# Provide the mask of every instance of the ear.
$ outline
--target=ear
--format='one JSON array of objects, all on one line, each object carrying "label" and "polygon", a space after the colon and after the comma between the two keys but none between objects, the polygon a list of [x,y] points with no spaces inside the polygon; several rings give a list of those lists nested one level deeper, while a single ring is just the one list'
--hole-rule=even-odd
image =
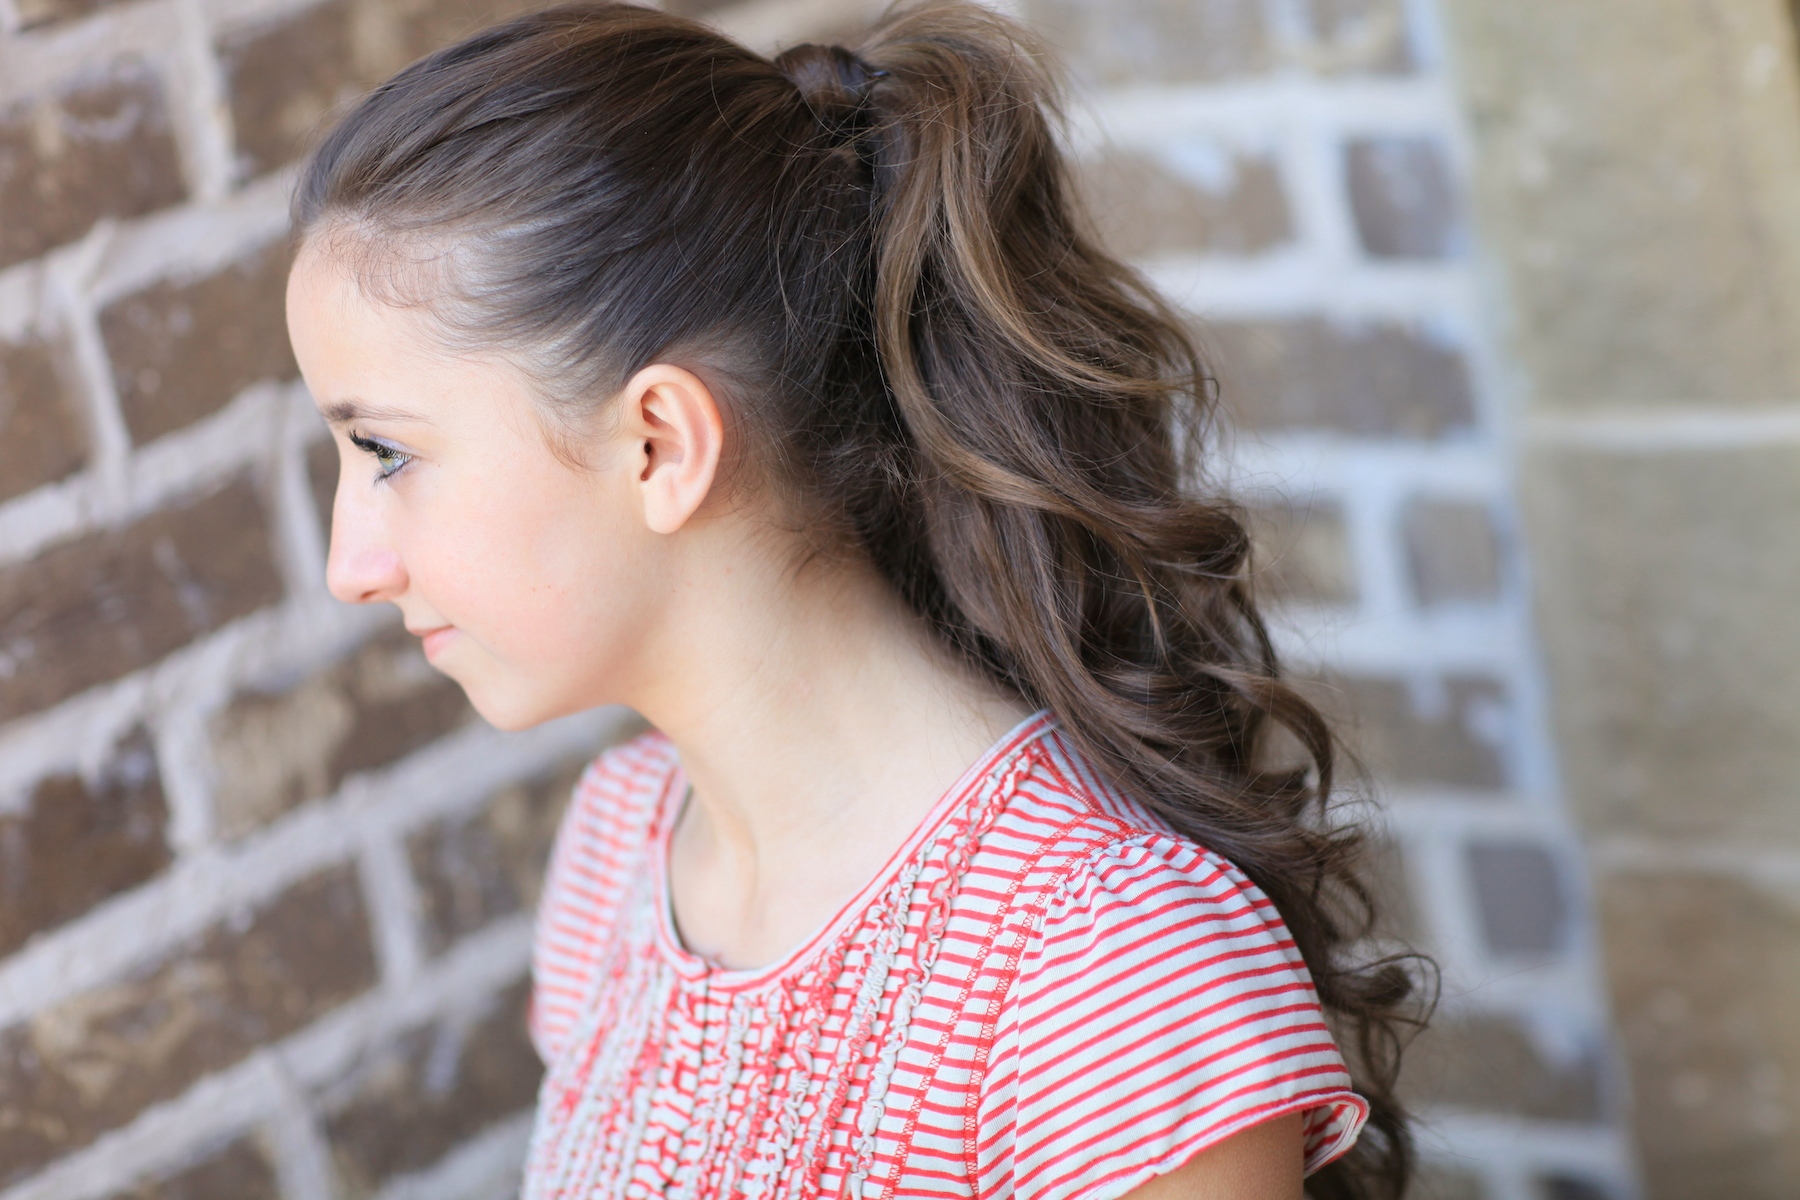
[{"label": "ear", "polygon": [[723,446],[722,414],[708,386],[692,372],[667,364],[653,364],[634,375],[619,398],[622,432],[637,444],[631,459],[645,522],[653,532],[668,534],[680,529],[705,500],[717,478]]}]

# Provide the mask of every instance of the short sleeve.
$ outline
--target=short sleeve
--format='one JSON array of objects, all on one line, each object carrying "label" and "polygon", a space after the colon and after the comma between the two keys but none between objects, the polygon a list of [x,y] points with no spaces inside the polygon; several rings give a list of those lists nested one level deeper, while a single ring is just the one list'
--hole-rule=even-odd
[{"label": "short sleeve", "polygon": [[532,992],[528,1021],[530,1036],[541,1058],[548,1064],[556,1059],[588,1000],[599,962],[606,954],[623,897],[645,853],[662,790],[675,767],[674,751],[668,740],[653,730],[605,751],[588,766],[576,784],[555,838],[536,917],[532,955]]},{"label": "short sleeve", "polygon": [[1111,1200],[1181,1166],[1206,1148],[1264,1120],[1302,1113],[1306,1171],[1315,1170],[1350,1149],[1368,1113],[1367,1103],[1355,1093],[1300,955],[1271,902],[1233,865],[1188,843],[1161,834],[1143,834],[1096,851],[1074,868],[1048,900],[1040,927],[1027,945],[997,1023],[981,1101],[982,1177],[1010,1180],[1017,1200]]}]

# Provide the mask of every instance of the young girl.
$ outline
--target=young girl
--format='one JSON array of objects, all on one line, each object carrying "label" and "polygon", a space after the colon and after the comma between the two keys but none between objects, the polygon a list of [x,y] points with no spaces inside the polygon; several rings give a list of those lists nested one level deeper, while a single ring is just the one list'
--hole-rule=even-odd
[{"label": "young girl", "polygon": [[395,603],[431,658],[497,727],[516,729],[602,704],[631,705],[657,730],[600,756],[578,785],[555,851],[539,921],[532,1032],[546,1062],[525,1197],[1006,1198],[1398,1196],[1410,1161],[1404,1119],[1392,1096],[1405,973],[1353,963],[1356,835],[1326,822],[1332,744],[1317,712],[1281,681],[1248,585],[1246,533],[1231,509],[1198,493],[1207,383],[1175,316],[1084,231],[1057,148],[1042,52],[1016,25],[975,6],[938,5],[896,15],[856,50],[807,44],[768,61],[695,24],[644,7],[560,7],[484,32],[412,66],[368,96],[332,133],[299,181],[289,318],[298,361],[342,452],[328,580],[343,601]]}]

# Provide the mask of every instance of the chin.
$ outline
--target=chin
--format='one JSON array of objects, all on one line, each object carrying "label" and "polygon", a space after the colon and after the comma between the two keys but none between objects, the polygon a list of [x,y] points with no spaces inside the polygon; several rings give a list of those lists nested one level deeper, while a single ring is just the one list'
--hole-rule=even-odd
[{"label": "chin", "polygon": [[534,727],[564,714],[530,702],[522,697],[498,697],[491,695],[478,695],[477,690],[465,687],[465,692],[476,711],[488,724],[504,732],[520,732]]},{"label": "chin", "polygon": [[521,689],[498,686],[491,680],[467,680],[451,677],[464,691],[466,697],[479,716],[490,725],[504,732],[519,732],[536,726],[563,714],[541,702],[542,698],[529,695]]}]

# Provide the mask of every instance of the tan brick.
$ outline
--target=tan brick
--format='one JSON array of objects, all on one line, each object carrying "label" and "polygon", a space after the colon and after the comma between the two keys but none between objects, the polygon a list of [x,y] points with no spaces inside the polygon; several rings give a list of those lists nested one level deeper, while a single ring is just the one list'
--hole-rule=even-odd
[{"label": "tan brick", "polygon": [[1800,395],[1800,221],[1800,121],[1792,7],[1774,0],[1449,0],[1442,6],[1475,143],[1484,248],[1505,267],[1506,323],[1536,405],[1565,411],[1622,405],[1788,406]]},{"label": "tan brick", "polygon": [[1116,254],[1137,260],[1184,253],[1252,254],[1293,239],[1288,202],[1273,160],[1208,147],[1206,179],[1198,171],[1184,172],[1152,154],[1112,147],[1081,164],[1081,186],[1104,243]]},{"label": "tan brick", "polygon": [[162,282],[110,304],[100,315],[100,326],[111,361],[122,411],[134,441],[142,444],[214,413],[252,382],[292,379],[297,373],[285,324],[285,286],[290,254],[282,239],[205,278],[190,282]]},{"label": "tan brick", "polygon": [[1335,605],[1354,603],[1357,592],[1355,573],[1342,512],[1335,504],[1315,500],[1303,508],[1268,503],[1251,508],[1249,514],[1255,550],[1254,570],[1260,586],[1273,600]]},{"label": "tan brick", "polygon": [[498,1120],[530,1109],[543,1070],[526,1034],[525,1018],[529,984],[522,981],[490,1000],[487,1010],[471,1019],[452,1018],[395,1037],[324,1098],[324,1125],[343,1194],[350,1200],[364,1200],[393,1176],[430,1167],[461,1142]]},{"label": "tan brick", "polygon": [[282,1200],[278,1181],[263,1149],[255,1136],[245,1136],[224,1144],[207,1147],[182,1167],[145,1180],[126,1191],[112,1193],[106,1200]]},{"label": "tan brick", "polygon": [[191,497],[120,530],[97,533],[50,547],[32,560],[0,569],[0,721],[47,707],[86,689],[144,667],[208,632],[281,598],[282,583],[271,553],[266,522],[255,489],[241,478],[206,496]]},{"label": "tan brick", "polygon": [[164,834],[168,816],[156,760],[148,739],[139,731],[124,739],[97,780],[90,782],[76,775],[57,775],[38,782],[20,815],[0,816],[0,956],[9,953],[35,934],[63,924],[107,898],[154,877],[171,860]]},{"label": "tan brick", "polygon": [[1376,921],[1374,931],[1378,936],[1391,937],[1412,945],[1422,942],[1423,932],[1417,904],[1412,891],[1404,852],[1399,843],[1385,836],[1371,836],[1361,876],[1369,890],[1375,907]]},{"label": "tan brick", "polygon": [[1565,1062],[1544,1053],[1527,1030],[1498,1015],[1439,1016],[1411,1046],[1403,1063],[1401,1090],[1411,1103],[1556,1121],[1597,1122],[1604,1116],[1598,1047],[1590,1047]]},{"label": "tan brick", "polygon": [[179,950],[108,986],[74,998],[0,1033],[0,1185],[13,1182],[129,1121],[150,1105],[177,1095],[204,1076],[232,1065],[254,1049],[295,1031],[375,984],[376,966],[356,870],[339,866],[308,878],[254,912],[240,925],[224,921]]},{"label": "tan brick", "polygon": [[66,390],[49,344],[35,340],[0,344],[0,502],[62,478],[81,467],[87,459],[87,437],[76,415],[75,399]]},{"label": "tan brick", "polygon": [[1761,448],[1638,455],[1545,451],[1527,457],[1520,491],[1535,535],[1534,569],[1564,768],[1574,809],[1593,831],[1687,839],[1705,835],[1800,849],[1800,809],[1793,784],[1800,771],[1800,633],[1794,610],[1800,582],[1800,447],[1775,445]]},{"label": "tan brick", "polygon": [[1076,74],[1093,82],[1110,85],[1157,82],[1177,83],[1215,80],[1265,71],[1274,63],[1264,5],[1258,0],[1024,0],[1020,13],[1050,41]]},{"label": "tan brick", "polygon": [[1394,324],[1339,324],[1310,319],[1254,322],[1209,322],[1196,331],[1219,376],[1223,401],[1238,422],[1263,430],[1313,428],[1369,437],[1435,438],[1471,427],[1475,419],[1467,369],[1462,353],[1412,328]]},{"label": "tan brick", "polygon": [[1444,785],[1489,791],[1504,787],[1507,781],[1502,742],[1508,702],[1502,685],[1479,677],[1447,677],[1411,687],[1403,680],[1343,675],[1306,685],[1311,695],[1335,720],[1337,729],[1376,782],[1385,784]]},{"label": "tan brick", "polygon": [[551,6],[552,0],[363,0],[352,9],[351,39],[359,78],[371,85],[384,79],[420,57],[482,29],[521,14]]},{"label": "tan brick", "polygon": [[1409,72],[1416,66],[1409,33],[1406,0],[1304,0],[1311,37],[1302,52],[1302,61],[1310,68],[1328,74],[1353,73],[1395,74]]},{"label": "tan brick", "polygon": [[304,11],[233,32],[222,41],[220,51],[228,82],[241,177],[251,178],[300,157],[329,127],[331,119],[362,93],[426,53],[501,20],[548,4],[535,0],[328,0]]},{"label": "tan brick", "polygon": [[183,200],[186,190],[161,85],[152,71],[139,60],[126,58],[73,81],[61,91],[0,111],[0,214],[0,269],[81,237],[100,217],[130,218]]},{"label": "tan brick", "polygon": [[1450,603],[1493,601],[1500,594],[1500,545],[1490,510],[1483,504],[1417,498],[1407,503],[1400,518],[1413,594],[1420,604],[1428,606]]},{"label": "tan brick", "polygon": [[1479,1177],[1461,1169],[1435,1164],[1425,1164],[1420,1169],[1412,1188],[1407,1192],[1408,1200],[1487,1200],[1487,1192]]},{"label": "tan brick", "polygon": [[1598,882],[1600,934],[1632,1090],[1631,1118],[1651,1200],[1786,1196],[1800,1175],[1800,1129],[1792,1118],[1800,1103],[1800,896],[1791,886],[1775,892],[1743,880],[1660,871],[1602,875]]},{"label": "tan brick", "polygon": [[250,178],[287,163],[304,152],[322,131],[330,115],[366,86],[358,78],[351,52],[350,30],[351,6],[347,0],[329,0],[292,16],[235,33],[222,42],[220,49],[231,104],[240,176]]},{"label": "tan brick", "polygon": [[386,766],[467,722],[473,714],[460,687],[428,666],[414,638],[397,630],[369,642],[348,659],[282,689],[241,693],[210,724],[219,779],[214,804],[221,835],[234,838],[261,826],[303,802],[332,793],[349,775]]},{"label": "tan brick", "polygon": [[1427,138],[1389,137],[1353,140],[1345,149],[1346,188],[1360,241],[1366,252],[1378,258],[1431,259],[1447,257],[1457,249],[1459,229],[1457,201],[1450,169],[1437,142]]},{"label": "tan brick", "polygon": [[423,936],[429,952],[439,953],[459,938],[502,916],[535,908],[554,835],[582,764],[577,762],[545,777],[501,789],[476,814],[442,821],[416,832],[408,842],[409,856],[421,899]]}]

